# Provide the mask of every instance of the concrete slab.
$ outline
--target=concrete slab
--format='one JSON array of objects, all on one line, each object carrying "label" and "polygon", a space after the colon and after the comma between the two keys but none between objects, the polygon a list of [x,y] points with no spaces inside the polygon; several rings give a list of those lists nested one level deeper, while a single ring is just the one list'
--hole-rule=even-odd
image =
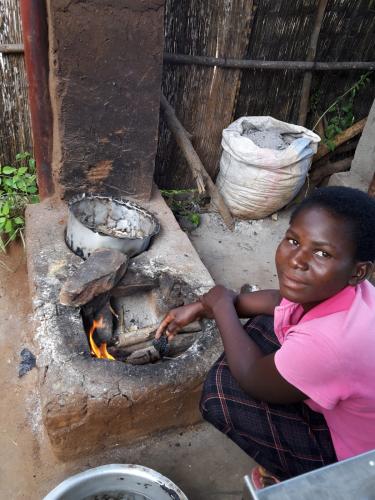
[{"label": "concrete slab", "polygon": [[237,290],[245,283],[258,286],[262,288],[273,288],[277,286],[277,278],[274,257],[277,245],[282,238],[288,226],[290,211],[279,211],[276,221],[269,217],[265,219],[256,221],[236,220],[233,233],[223,224],[219,215],[214,213],[202,214],[200,226],[188,236],[198,252],[202,261],[210,272],[215,282]]}]

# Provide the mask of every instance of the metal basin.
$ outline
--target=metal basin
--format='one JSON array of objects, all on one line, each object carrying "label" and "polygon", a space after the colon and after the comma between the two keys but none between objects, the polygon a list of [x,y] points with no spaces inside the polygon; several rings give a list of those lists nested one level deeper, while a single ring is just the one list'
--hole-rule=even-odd
[{"label": "metal basin", "polygon": [[44,498],[44,500],[104,500],[110,498],[116,500],[188,500],[184,493],[171,481],[157,472],[151,469],[142,466],[129,464],[110,464],[91,469],[71,477],[61,483]]},{"label": "metal basin", "polygon": [[137,255],[147,249],[153,236],[159,232],[160,225],[156,218],[146,210],[132,202],[124,200],[118,200],[102,196],[84,194],[71,200],[69,204],[69,212],[66,233],[66,243],[73,252],[85,259],[95,250],[99,248],[109,248],[116,249],[126,254],[130,257]]}]

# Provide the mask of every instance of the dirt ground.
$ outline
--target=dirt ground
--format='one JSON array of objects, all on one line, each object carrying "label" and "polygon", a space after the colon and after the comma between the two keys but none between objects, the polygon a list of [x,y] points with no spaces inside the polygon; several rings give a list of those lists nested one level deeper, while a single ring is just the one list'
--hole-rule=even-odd
[{"label": "dirt ground", "polygon": [[[41,498],[62,480],[73,474],[91,467],[111,463],[138,463],[157,470],[177,483],[191,500],[220,499],[236,500],[241,498],[243,476],[251,469],[252,462],[244,453],[220,433],[207,424],[202,424],[190,429],[169,432],[130,447],[113,449],[93,457],[84,457],[73,462],[61,463],[54,458],[42,425],[36,389],[38,372],[36,367],[20,379],[18,373],[21,351],[25,346],[33,352],[32,335],[32,316],[24,251],[21,245],[12,245],[8,255],[1,255],[0,286],[0,345],[2,353],[0,369],[3,391],[0,403],[1,430],[0,443],[2,458],[0,462],[0,498],[37,500]],[[233,288],[238,288],[245,282],[267,288],[276,282],[273,261],[274,247],[285,227],[286,219],[275,222],[270,219],[260,222],[238,222],[233,233],[225,229],[217,215],[205,214],[200,227],[191,234],[191,240],[215,280]]]}]

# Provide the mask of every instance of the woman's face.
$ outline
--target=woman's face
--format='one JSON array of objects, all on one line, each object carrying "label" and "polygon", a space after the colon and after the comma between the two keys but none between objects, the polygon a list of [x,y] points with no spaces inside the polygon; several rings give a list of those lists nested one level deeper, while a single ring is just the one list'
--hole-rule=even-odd
[{"label": "woman's face", "polygon": [[356,274],[355,248],[350,226],[345,219],[333,215],[321,207],[311,207],[301,211],[294,219],[277,249],[276,254],[276,263],[281,295],[288,300],[301,304],[306,312],[319,303],[334,295],[348,285],[350,280]]}]

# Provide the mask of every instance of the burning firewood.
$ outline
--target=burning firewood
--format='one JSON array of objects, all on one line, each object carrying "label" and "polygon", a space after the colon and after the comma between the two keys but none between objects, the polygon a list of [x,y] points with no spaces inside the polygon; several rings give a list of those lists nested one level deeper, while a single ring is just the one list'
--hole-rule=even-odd
[{"label": "burning firewood", "polygon": [[101,318],[100,326],[97,327],[94,333],[93,338],[96,344],[100,345],[104,342],[108,344],[112,339],[113,331],[113,315],[110,304],[108,301],[101,310],[97,312],[94,319],[97,321]]},{"label": "burning firewood", "polygon": [[130,356],[126,358],[126,362],[135,365],[141,365],[155,362],[161,359],[161,355],[152,344],[151,346],[141,349],[134,351]]},{"label": "burning firewood", "polygon": [[[149,327],[141,328],[131,331],[129,330],[119,334],[118,340],[116,343],[116,347],[121,348],[129,347],[135,345],[151,340],[154,338],[156,330],[159,325],[157,324]],[[194,333],[201,331],[201,327],[198,321],[184,327],[179,333],[181,334]]]},{"label": "burning firewood", "polygon": [[[116,359],[123,360],[131,364],[142,364],[153,363],[163,358],[162,354],[155,346],[154,341],[147,341],[149,342],[144,342],[124,348],[110,348],[109,351]],[[196,337],[196,335],[192,333],[189,334],[179,335],[168,345],[168,357],[176,356],[190,347],[193,343]]]}]

